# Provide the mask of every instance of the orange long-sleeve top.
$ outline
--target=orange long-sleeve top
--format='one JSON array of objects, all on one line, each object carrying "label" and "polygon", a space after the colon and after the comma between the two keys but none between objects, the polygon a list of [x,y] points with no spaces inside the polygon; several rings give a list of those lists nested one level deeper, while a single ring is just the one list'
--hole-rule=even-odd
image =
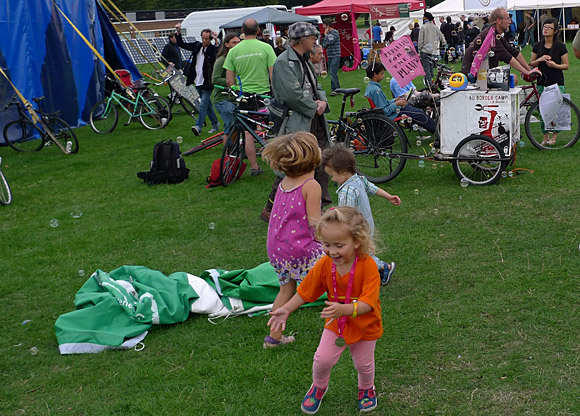
[{"label": "orange long-sleeve top", "polygon": [[[362,340],[374,340],[382,337],[383,331],[379,294],[380,288],[380,279],[376,263],[371,257],[367,257],[358,260],[355,270],[351,295],[351,301],[356,299],[371,306],[372,310],[365,314],[359,315],[355,318],[347,317],[343,335],[347,345]],[[334,292],[332,280],[332,259],[325,255],[312,268],[297,289],[299,296],[307,302],[314,302],[326,291],[330,301],[334,301]],[[344,302],[350,273],[348,271],[345,275],[337,276],[337,293],[340,301]],[[338,334],[338,323],[335,319],[330,325],[326,319],[327,328]]]}]

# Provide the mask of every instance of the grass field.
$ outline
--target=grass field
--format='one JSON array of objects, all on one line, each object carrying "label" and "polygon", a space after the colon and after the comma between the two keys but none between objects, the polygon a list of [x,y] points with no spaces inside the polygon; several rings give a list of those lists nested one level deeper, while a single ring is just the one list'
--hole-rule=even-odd
[{"label": "grass field", "polygon": [[[144,351],[111,351],[96,355],[59,356],[53,325],[59,315],[73,310],[75,293],[95,269],[110,271],[122,265],[142,265],[169,274],[178,270],[198,274],[207,268],[251,268],[266,261],[266,224],[258,219],[275,175],[270,170],[258,177],[245,176],[229,188],[204,188],[211,162],[221,154],[221,146],[185,158],[191,177],[180,185],[148,187],[135,174],[148,168],[154,144],[161,139],[183,136],[182,151],[199,142],[190,132],[191,119],[178,113],[165,131],[146,131],[139,123],[118,127],[112,135],[97,135],[87,126],[78,129],[80,152],[67,157],[52,146],[34,154],[22,154],[2,146],[3,169],[13,189],[14,204],[0,208],[1,259],[0,264],[0,309],[4,314],[0,344],[0,415],[298,415],[301,400],[311,383],[311,363],[323,325],[317,308],[301,310],[290,318],[288,330],[296,332],[297,342],[286,348],[263,351],[267,317],[235,317],[213,325],[203,316],[192,316],[186,322],[153,330],[146,338]],[[391,284],[381,291],[385,332],[376,350],[376,384],[379,400],[376,415],[580,415],[579,381],[580,331],[580,176],[577,171],[580,146],[556,152],[538,151],[525,139],[525,147],[518,149],[516,167],[531,170],[491,186],[462,188],[449,163],[440,162],[421,168],[411,160],[398,178],[382,187],[403,200],[399,208],[377,199],[371,201],[381,249],[380,257],[398,262]],[[347,353],[335,368],[319,415],[356,415],[356,373]],[[565,76],[573,101],[580,96],[580,65],[570,53],[571,68]],[[343,87],[364,87],[362,70],[340,74]],[[340,98],[331,96],[332,117],[337,115]],[[367,104],[359,94],[356,108]],[[328,91],[331,79],[320,80]]]}]

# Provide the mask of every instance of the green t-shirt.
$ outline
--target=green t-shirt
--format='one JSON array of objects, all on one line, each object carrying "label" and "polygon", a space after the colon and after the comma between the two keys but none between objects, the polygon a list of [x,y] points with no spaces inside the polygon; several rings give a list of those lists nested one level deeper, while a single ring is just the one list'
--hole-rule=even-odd
[{"label": "green t-shirt", "polygon": [[262,94],[270,91],[269,67],[273,67],[276,57],[273,48],[267,43],[254,39],[247,39],[237,45],[229,51],[223,67],[227,69],[235,72],[240,76],[242,83],[242,90],[245,92]]}]

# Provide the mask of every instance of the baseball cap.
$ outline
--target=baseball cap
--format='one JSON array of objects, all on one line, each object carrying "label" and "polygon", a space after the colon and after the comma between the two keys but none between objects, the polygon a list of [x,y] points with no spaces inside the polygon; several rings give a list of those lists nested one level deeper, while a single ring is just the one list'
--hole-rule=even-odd
[{"label": "baseball cap", "polygon": [[433,15],[429,12],[425,12],[423,17],[429,20],[429,21],[433,21],[434,19]]},{"label": "baseball cap", "polygon": [[270,31],[268,29],[264,29],[262,32],[263,35],[270,35]]}]

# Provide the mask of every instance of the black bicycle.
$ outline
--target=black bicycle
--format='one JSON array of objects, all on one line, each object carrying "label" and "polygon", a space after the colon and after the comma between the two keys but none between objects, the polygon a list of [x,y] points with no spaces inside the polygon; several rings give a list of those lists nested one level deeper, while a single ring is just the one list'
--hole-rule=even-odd
[{"label": "black bicycle", "polygon": [[36,109],[24,107],[16,95],[14,95],[5,108],[5,110],[12,106],[16,106],[18,111],[19,118],[7,124],[4,129],[3,133],[6,143],[15,150],[23,152],[30,151],[39,151],[44,147],[51,144],[55,144],[63,153],[68,154],[77,153],[79,148],[78,138],[70,126],[66,121],[59,117],[60,111],[49,113],[43,113],[40,103],[45,97],[41,97],[32,99],[37,105]]},{"label": "black bicycle", "polygon": [[[257,103],[259,107],[266,106],[269,102],[270,97],[265,95],[255,94],[248,94],[237,97],[236,104],[233,115],[234,120],[232,128],[223,150],[220,165],[220,175],[223,186],[226,186],[232,183],[241,175],[242,163],[245,156],[245,149],[246,131],[260,147],[256,152],[258,155],[268,139],[274,137],[272,130],[273,123],[269,123],[269,114],[266,109],[262,111],[240,110],[240,103]],[[237,96],[237,92],[229,88],[224,90],[224,93],[228,93]]]},{"label": "black bicycle", "polygon": [[2,159],[0,156],[0,205],[6,206],[11,204],[12,200],[12,194],[7,180],[1,168],[2,166]]},{"label": "black bicycle", "polygon": [[384,183],[396,177],[405,166],[406,159],[400,155],[407,153],[407,139],[404,133],[397,123],[388,118],[381,109],[364,109],[354,112],[345,112],[347,98],[351,99],[351,106],[354,106],[354,96],[361,91],[357,88],[335,89],[336,92],[343,95],[341,111],[337,121],[328,121],[330,135],[329,140],[331,146],[341,142],[352,149],[357,160],[357,170],[371,181],[378,183]]}]

